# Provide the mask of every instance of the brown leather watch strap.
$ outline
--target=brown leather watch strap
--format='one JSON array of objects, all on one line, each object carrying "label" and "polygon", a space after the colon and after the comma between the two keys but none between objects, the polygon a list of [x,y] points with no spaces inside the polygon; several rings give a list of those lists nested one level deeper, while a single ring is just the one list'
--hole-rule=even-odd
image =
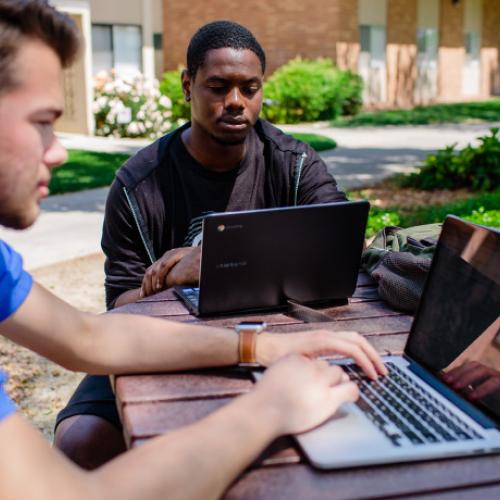
[{"label": "brown leather watch strap", "polygon": [[256,353],[257,336],[260,330],[252,330],[247,329],[239,331],[239,364],[257,364]]}]

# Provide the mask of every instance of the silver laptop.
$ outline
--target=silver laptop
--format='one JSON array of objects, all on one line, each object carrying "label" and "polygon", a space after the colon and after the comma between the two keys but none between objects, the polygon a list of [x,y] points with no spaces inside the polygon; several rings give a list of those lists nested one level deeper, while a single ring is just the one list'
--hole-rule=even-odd
[{"label": "silver laptop", "polygon": [[500,232],[465,222],[450,215],[445,222],[420,304],[403,355],[383,358],[391,374],[374,382],[363,376],[358,368],[348,361],[342,363],[349,376],[358,382],[361,395],[357,404],[344,404],[327,424],[295,437],[311,463],[320,468],[341,468],[365,465],[499,452],[500,448],[500,273]]},{"label": "silver laptop", "polygon": [[236,313],[287,308],[289,300],[304,304],[330,303],[335,301],[345,303],[355,290],[369,206],[367,201],[344,202],[213,214],[206,216],[203,222],[203,236],[199,287],[184,286],[175,288],[176,292],[195,315],[205,316],[227,313]]}]

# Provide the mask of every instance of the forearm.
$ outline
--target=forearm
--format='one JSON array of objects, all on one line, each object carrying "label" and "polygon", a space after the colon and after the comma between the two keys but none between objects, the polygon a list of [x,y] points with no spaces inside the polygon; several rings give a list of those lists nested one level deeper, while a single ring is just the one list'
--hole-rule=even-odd
[{"label": "forearm", "polygon": [[129,290],[123,293],[119,296],[117,298],[114,305],[115,308],[118,307],[131,303],[135,302],[141,298],[140,293],[141,290],[142,289],[139,288],[135,289]]},{"label": "forearm", "polygon": [[111,314],[98,316],[79,312],[36,284],[28,298],[18,311],[2,324],[2,333],[18,343],[72,370],[106,374],[119,373],[181,370],[185,369],[232,365],[238,362],[238,337],[233,330],[192,325],[135,315]]},{"label": "forearm", "polygon": [[19,415],[14,415],[0,425],[0,438],[3,446],[0,455],[0,475],[2,479],[1,499],[12,500],[22,498],[82,500],[87,497],[96,500],[115,498],[122,500],[145,500],[162,498],[179,499],[218,498],[241,471],[251,463],[268,443],[278,435],[278,421],[273,411],[258,394],[252,393],[241,397],[212,415],[192,425],[152,440],[143,446],[126,453],[92,473],[82,471],[46,443]]},{"label": "forearm", "polygon": [[77,351],[79,358],[76,362],[81,362],[75,369],[92,373],[130,373],[160,371],[175,371],[198,368],[235,365],[238,361],[238,336],[233,330],[216,327],[211,327],[188,324],[135,315],[112,314],[87,317],[90,324],[87,335],[80,337],[81,343]]},{"label": "forearm", "polygon": [[[278,436],[279,432],[277,415],[269,402],[263,401],[257,391],[241,397],[212,415],[197,423],[154,440],[125,455],[99,470],[96,475],[100,487],[109,492],[109,496],[124,499],[142,498],[203,499],[219,498],[239,473],[251,463],[268,443]],[[128,473],[128,485],[123,482],[122,470],[138,472],[132,479]]]}]

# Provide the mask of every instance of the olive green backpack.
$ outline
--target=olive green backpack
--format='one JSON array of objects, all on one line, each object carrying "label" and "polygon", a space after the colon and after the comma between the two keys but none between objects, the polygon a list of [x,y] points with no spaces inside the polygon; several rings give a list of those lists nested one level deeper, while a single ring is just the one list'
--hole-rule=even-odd
[{"label": "olive green backpack", "polygon": [[396,226],[387,226],[377,234],[371,243],[362,254],[361,266],[378,284],[378,292],[381,298],[385,300],[395,308],[408,312],[414,312],[418,304],[441,229],[442,223],[409,227],[404,229]]}]

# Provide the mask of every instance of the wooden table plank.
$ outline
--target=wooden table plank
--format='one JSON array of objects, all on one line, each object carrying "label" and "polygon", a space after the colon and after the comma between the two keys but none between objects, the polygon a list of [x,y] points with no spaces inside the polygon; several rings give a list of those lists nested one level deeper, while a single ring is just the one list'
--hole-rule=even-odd
[{"label": "wooden table plank", "polygon": [[141,314],[151,316],[172,316],[172,320],[176,316],[182,315],[187,316],[191,316],[192,320],[196,318],[190,315],[190,313],[184,304],[178,300],[150,300],[148,301],[136,302],[128,304],[112,310],[109,313]]},{"label": "wooden table plank", "polygon": [[162,401],[146,403],[127,404],[123,406],[123,413],[124,425],[131,440],[142,439],[169,432],[183,426],[191,424],[201,419],[220,408],[232,400],[229,396],[219,398],[210,398],[193,400],[173,401]]},{"label": "wooden table plank", "polygon": [[500,456],[491,456],[406,464],[390,465],[333,471],[319,471],[305,465],[300,464],[283,467],[263,468],[250,470],[233,485],[224,498],[228,500],[244,499],[261,500],[302,499],[306,500],[327,499],[336,500],[382,498],[400,498],[407,495],[426,494],[442,490],[479,487],[485,483],[499,485]]},{"label": "wooden table plank", "polygon": [[472,500],[470,499],[479,500],[491,500],[496,498],[500,498],[500,487],[499,483],[494,485],[487,485],[468,488],[463,487],[450,489],[432,493],[424,493],[421,495],[412,495],[405,497],[405,500]]},{"label": "wooden table plank", "polygon": [[407,333],[410,329],[412,317],[404,315],[398,315],[396,316],[390,316],[376,317],[368,319],[358,319],[319,323],[305,323],[278,325],[271,325],[268,330],[274,332],[290,333],[304,330],[321,329],[325,329],[333,331],[339,331],[352,330],[368,336],[383,335],[389,335]]},{"label": "wooden table plank", "polygon": [[382,301],[378,300],[377,301],[351,302],[347,305],[334,307],[319,308],[318,310],[332,318],[332,320],[339,321],[347,319],[363,319],[376,318],[382,316],[401,316],[406,314],[395,310]]},{"label": "wooden table plank", "polygon": [[302,324],[301,321],[289,316],[284,313],[261,313],[259,314],[235,315],[198,320],[206,325],[233,328],[241,321],[264,321],[268,325],[295,324]]},{"label": "wooden table plank", "polygon": [[203,371],[170,374],[144,375],[119,376],[115,383],[115,389],[120,395],[120,402],[124,405],[132,403],[161,402],[201,398],[226,397],[248,392],[252,387],[253,383],[248,372],[243,370],[207,370]]}]

